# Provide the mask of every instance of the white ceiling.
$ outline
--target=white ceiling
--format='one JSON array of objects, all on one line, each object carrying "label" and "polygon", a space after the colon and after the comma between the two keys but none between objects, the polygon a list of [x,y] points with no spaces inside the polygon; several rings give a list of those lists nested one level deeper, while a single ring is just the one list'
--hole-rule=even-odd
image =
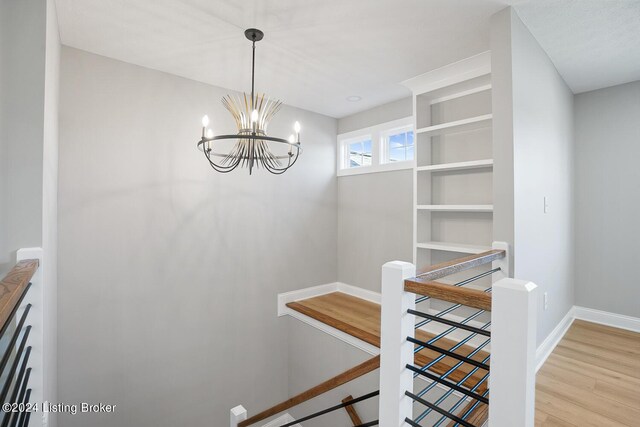
[{"label": "white ceiling", "polygon": [[[56,0],[62,44],[124,61],[234,90],[250,90],[250,43],[244,38],[243,29],[256,26],[266,32],[265,40],[258,44],[256,85],[258,89],[289,104],[335,117],[341,117],[410,95],[400,82],[420,74],[489,49],[489,17],[509,4],[514,4],[519,15],[547,52],[570,87],[575,93],[640,79],[640,0],[493,0]],[[348,102],[347,97],[362,97],[359,102]]]},{"label": "white ceiling", "polygon": [[[400,81],[489,49],[489,16],[516,0],[56,0],[63,44],[127,62],[236,90],[250,91],[250,45],[243,35],[244,29],[255,26],[266,32],[265,39],[257,45],[256,88],[289,104],[335,117],[341,117],[409,95]],[[346,101],[349,96],[363,97],[359,102]]]},{"label": "white ceiling", "polygon": [[550,57],[558,70],[574,93],[578,93],[633,81],[640,80],[640,0],[535,0],[515,6],[517,13]]}]

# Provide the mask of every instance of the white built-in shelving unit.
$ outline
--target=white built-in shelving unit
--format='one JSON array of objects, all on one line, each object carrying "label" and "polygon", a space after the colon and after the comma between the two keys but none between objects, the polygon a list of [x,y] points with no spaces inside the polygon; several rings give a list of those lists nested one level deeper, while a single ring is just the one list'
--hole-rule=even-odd
[{"label": "white built-in shelving unit", "polygon": [[493,174],[491,77],[490,52],[481,54],[416,77],[403,83],[413,91],[414,111],[416,165],[414,171],[414,262],[419,269],[428,265],[469,254],[476,254],[490,249],[493,238]]}]

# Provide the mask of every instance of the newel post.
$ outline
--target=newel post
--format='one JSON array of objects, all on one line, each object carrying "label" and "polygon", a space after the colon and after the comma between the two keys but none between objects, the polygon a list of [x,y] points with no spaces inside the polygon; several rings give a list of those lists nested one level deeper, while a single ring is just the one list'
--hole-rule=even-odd
[{"label": "newel post", "polygon": [[406,364],[413,364],[414,359],[413,344],[407,341],[407,336],[414,337],[415,319],[413,315],[408,314],[406,310],[415,308],[415,294],[404,291],[404,280],[415,276],[416,270],[414,265],[406,262],[395,261],[386,263],[382,268],[381,331],[381,348],[379,415],[379,425],[387,427],[394,427],[409,426],[405,421],[406,417],[412,418],[412,400],[404,394],[407,390],[413,392],[413,373],[406,368]]},{"label": "newel post", "polygon": [[508,278],[504,278],[493,284],[492,294],[491,337],[491,359],[489,421],[490,427],[533,427],[535,406],[536,324],[537,311],[536,302],[536,285],[530,282]]},{"label": "newel post", "polygon": [[230,414],[230,427],[237,427],[240,422],[246,420],[247,418],[247,410],[241,405],[239,405],[231,409]]}]

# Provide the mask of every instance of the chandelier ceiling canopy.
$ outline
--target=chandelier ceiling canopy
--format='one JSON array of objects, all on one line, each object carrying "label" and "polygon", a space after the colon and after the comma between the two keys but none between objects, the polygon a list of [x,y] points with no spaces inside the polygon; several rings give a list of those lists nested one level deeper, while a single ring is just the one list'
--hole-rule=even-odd
[{"label": "chandelier ceiling canopy", "polygon": [[252,44],[252,66],[251,91],[250,95],[245,93],[223,96],[222,101],[223,106],[229,111],[233,118],[238,131],[236,134],[222,135],[214,135],[213,130],[208,127],[210,122],[209,118],[205,115],[202,120],[202,134],[197,147],[203,151],[206,158],[213,169],[222,173],[230,172],[239,166],[248,168],[250,175],[254,168],[263,168],[274,174],[282,174],[296,162],[301,152],[300,139],[300,124],[296,121],[293,127],[295,133],[286,139],[266,135],[269,123],[282,106],[282,102],[255,92],[255,55],[256,43],[264,38],[264,33],[257,29],[248,29],[244,32],[246,37]]}]

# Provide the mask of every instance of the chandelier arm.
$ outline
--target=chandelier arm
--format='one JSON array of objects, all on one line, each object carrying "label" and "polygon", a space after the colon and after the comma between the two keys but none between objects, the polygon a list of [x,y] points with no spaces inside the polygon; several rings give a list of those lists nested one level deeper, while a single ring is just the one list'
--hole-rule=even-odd
[{"label": "chandelier arm", "polygon": [[292,143],[286,139],[282,138],[267,136],[268,135],[250,134],[243,135],[237,134],[230,135],[217,135],[210,138],[204,138],[199,141],[199,145],[205,142],[210,141],[233,139],[261,140],[268,141],[283,143],[292,146],[300,147],[299,143],[296,142]]},{"label": "chandelier arm", "polygon": [[274,168],[268,170],[273,174],[281,174],[283,173],[295,164],[299,156],[299,152],[296,152],[296,154],[292,156],[293,160],[294,161],[289,160],[289,162],[287,166],[282,168]]},{"label": "chandelier arm", "polygon": [[204,154],[207,159],[212,167],[215,169],[220,171],[225,170],[229,171],[233,170],[233,167],[226,166],[223,164],[224,165],[219,165],[217,164],[211,159],[210,154],[210,150],[205,150]]},{"label": "chandelier arm", "polygon": [[[238,141],[245,140],[253,140],[270,141],[285,144],[291,147],[289,149],[295,149],[300,152],[303,150],[299,142],[291,143],[287,140],[282,138],[272,137],[264,135],[240,135],[234,134],[236,135],[221,135],[215,136],[211,138],[203,138],[199,140],[197,144],[200,149],[204,150],[204,146],[206,142],[209,142],[222,140],[237,139]],[[214,153],[214,155],[220,155],[225,156],[227,155],[218,154]],[[278,157],[283,159],[284,157]]]},{"label": "chandelier arm", "polygon": [[205,156],[209,162],[211,167],[218,172],[223,173],[227,173],[232,171],[237,167],[239,162],[236,162],[235,164],[228,166],[221,166],[212,161],[205,150]]}]

